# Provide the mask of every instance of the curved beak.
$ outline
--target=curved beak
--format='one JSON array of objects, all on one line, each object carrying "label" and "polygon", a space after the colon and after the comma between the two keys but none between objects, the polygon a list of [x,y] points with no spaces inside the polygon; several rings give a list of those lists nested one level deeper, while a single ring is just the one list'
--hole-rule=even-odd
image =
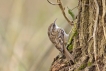
[{"label": "curved beak", "polygon": [[54,24],[57,20],[57,17],[54,22]]}]

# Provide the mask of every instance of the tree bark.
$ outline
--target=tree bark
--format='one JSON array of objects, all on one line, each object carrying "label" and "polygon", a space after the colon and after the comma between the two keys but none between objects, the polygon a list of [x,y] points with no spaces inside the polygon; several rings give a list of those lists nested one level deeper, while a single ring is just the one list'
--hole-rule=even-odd
[{"label": "tree bark", "polygon": [[61,58],[55,58],[50,70],[53,71],[106,71],[106,0],[79,0],[78,10],[77,23],[77,30],[78,34],[74,37],[73,50],[74,57],[75,63],[73,64],[69,64],[69,63],[64,60],[66,60],[65,57]]}]

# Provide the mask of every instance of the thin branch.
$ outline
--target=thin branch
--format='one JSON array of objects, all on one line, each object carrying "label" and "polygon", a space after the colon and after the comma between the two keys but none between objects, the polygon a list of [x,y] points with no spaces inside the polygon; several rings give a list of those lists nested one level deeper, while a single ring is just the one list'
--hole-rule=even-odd
[{"label": "thin branch", "polygon": [[60,0],[57,0],[57,3],[60,3],[58,4],[61,10],[63,15],[67,21],[70,25],[74,25],[73,24],[67,17],[64,11],[63,5],[62,4]]},{"label": "thin branch", "polygon": [[106,10],[105,7],[105,0],[102,0],[103,13],[102,16],[102,22],[103,28],[105,39],[106,41],[106,27],[104,25],[104,18],[106,13],[105,10]]},{"label": "thin branch", "polygon": [[[96,59],[97,60],[97,38],[96,37],[97,29],[98,19],[99,11],[99,7],[97,1],[98,0],[94,0],[94,1],[96,8],[95,7],[96,11],[96,18],[94,22],[94,30],[93,34],[94,46],[94,53],[95,61]],[[99,66],[98,67],[97,61],[96,61],[96,63],[98,71],[100,71]]]},{"label": "thin branch", "polygon": [[[77,5],[76,7],[72,8],[71,11],[78,7]],[[67,8],[69,9],[68,6]]]},{"label": "thin branch", "polygon": [[48,0],[47,0],[50,4],[54,5],[58,5],[61,10],[64,17],[70,25],[74,25],[73,24],[67,17],[64,11],[63,5],[62,4],[60,0],[57,0],[57,3],[53,3]]},{"label": "thin branch", "polygon": [[53,5],[59,5],[59,3],[53,3],[48,0],[47,0],[48,2],[49,3]]},{"label": "thin branch", "polygon": [[94,46],[94,56],[96,61],[97,57],[96,59],[97,55],[97,48],[96,50],[97,46],[97,42],[96,35],[97,31],[96,33],[97,29],[98,18],[99,12],[99,8],[98,4],[96,0],[94,0],[94,2],[96,6],[96,18],[94,22],[94,29],[93,34]]}]

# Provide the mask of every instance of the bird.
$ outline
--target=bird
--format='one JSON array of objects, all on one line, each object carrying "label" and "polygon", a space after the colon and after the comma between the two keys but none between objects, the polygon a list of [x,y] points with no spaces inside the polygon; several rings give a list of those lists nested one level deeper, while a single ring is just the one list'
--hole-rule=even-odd
[{"label": "bird", "polygon": [[74,58],[72,54],[69,54],[71,53],[67,50],[66,46],[69,38],[69,34],[66,34],[66,33],[63,28],[57,26],[55,22],[56,22],[57,18],[53,23],[52,22],[48,28],[48,36],[50,40],[54,45],[62,54],[66,56],[66,58],[70,61],[71,59],[74,63]]}]

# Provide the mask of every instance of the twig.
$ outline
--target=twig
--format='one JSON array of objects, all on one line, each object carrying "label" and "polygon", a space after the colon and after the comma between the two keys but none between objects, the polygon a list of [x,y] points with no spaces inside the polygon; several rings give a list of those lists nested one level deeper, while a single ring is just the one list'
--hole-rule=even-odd
[{"label": "twig", "polygon": [[102,0],[102,5],[103,9],[102,20],[103,28],[105,39],[106,41],[106,27],[104,25],[104,18],[106,13],[105,10],[106,10],[105,7],[105,0]]},{"label": "twig", "polygon": [[59,3],[53,3],[48,0],[47,0],[48,2],[49,3],[53,5],[59,5]]},{"label": "twig", "polygon": [[74,25],[73,24],[67,17],[64,11],[63,5],[62,4],[60,0],[57,0],[57,3],[60,3],[58,4],[61,10],[63,15],[67,21],[70,25]]},{"label": "twig", "polygon": [[[97,27],[98,19],[99,11],[99,7],[97,1],[98,0],[94,0],[94,1],[96,8],[95,7],[96,11],[96,18],[94,22],[94,30],[93,34],[94,46],[94,54],[95,60],[97,60],[97,37],[96,39]],[[99,67],[97,63],[97,61],[96,63],[98,71],[100,71]]]},{"label": "twig", "polygon": [[[71,11],[78,7],[77,5],[76,7],[72,8]],[[67,8],[69,9],[68,6]]]},{"label": "twig", "polygon": [[67,17],[64,11],[63,5],[62,4],[60,0],[57,0],[57,3],[53,3],[48,0],[47,0],[50,4],[54,5],[58,5],[61,10],[64,17],[70,25],[74,25],[73,24]]}]

